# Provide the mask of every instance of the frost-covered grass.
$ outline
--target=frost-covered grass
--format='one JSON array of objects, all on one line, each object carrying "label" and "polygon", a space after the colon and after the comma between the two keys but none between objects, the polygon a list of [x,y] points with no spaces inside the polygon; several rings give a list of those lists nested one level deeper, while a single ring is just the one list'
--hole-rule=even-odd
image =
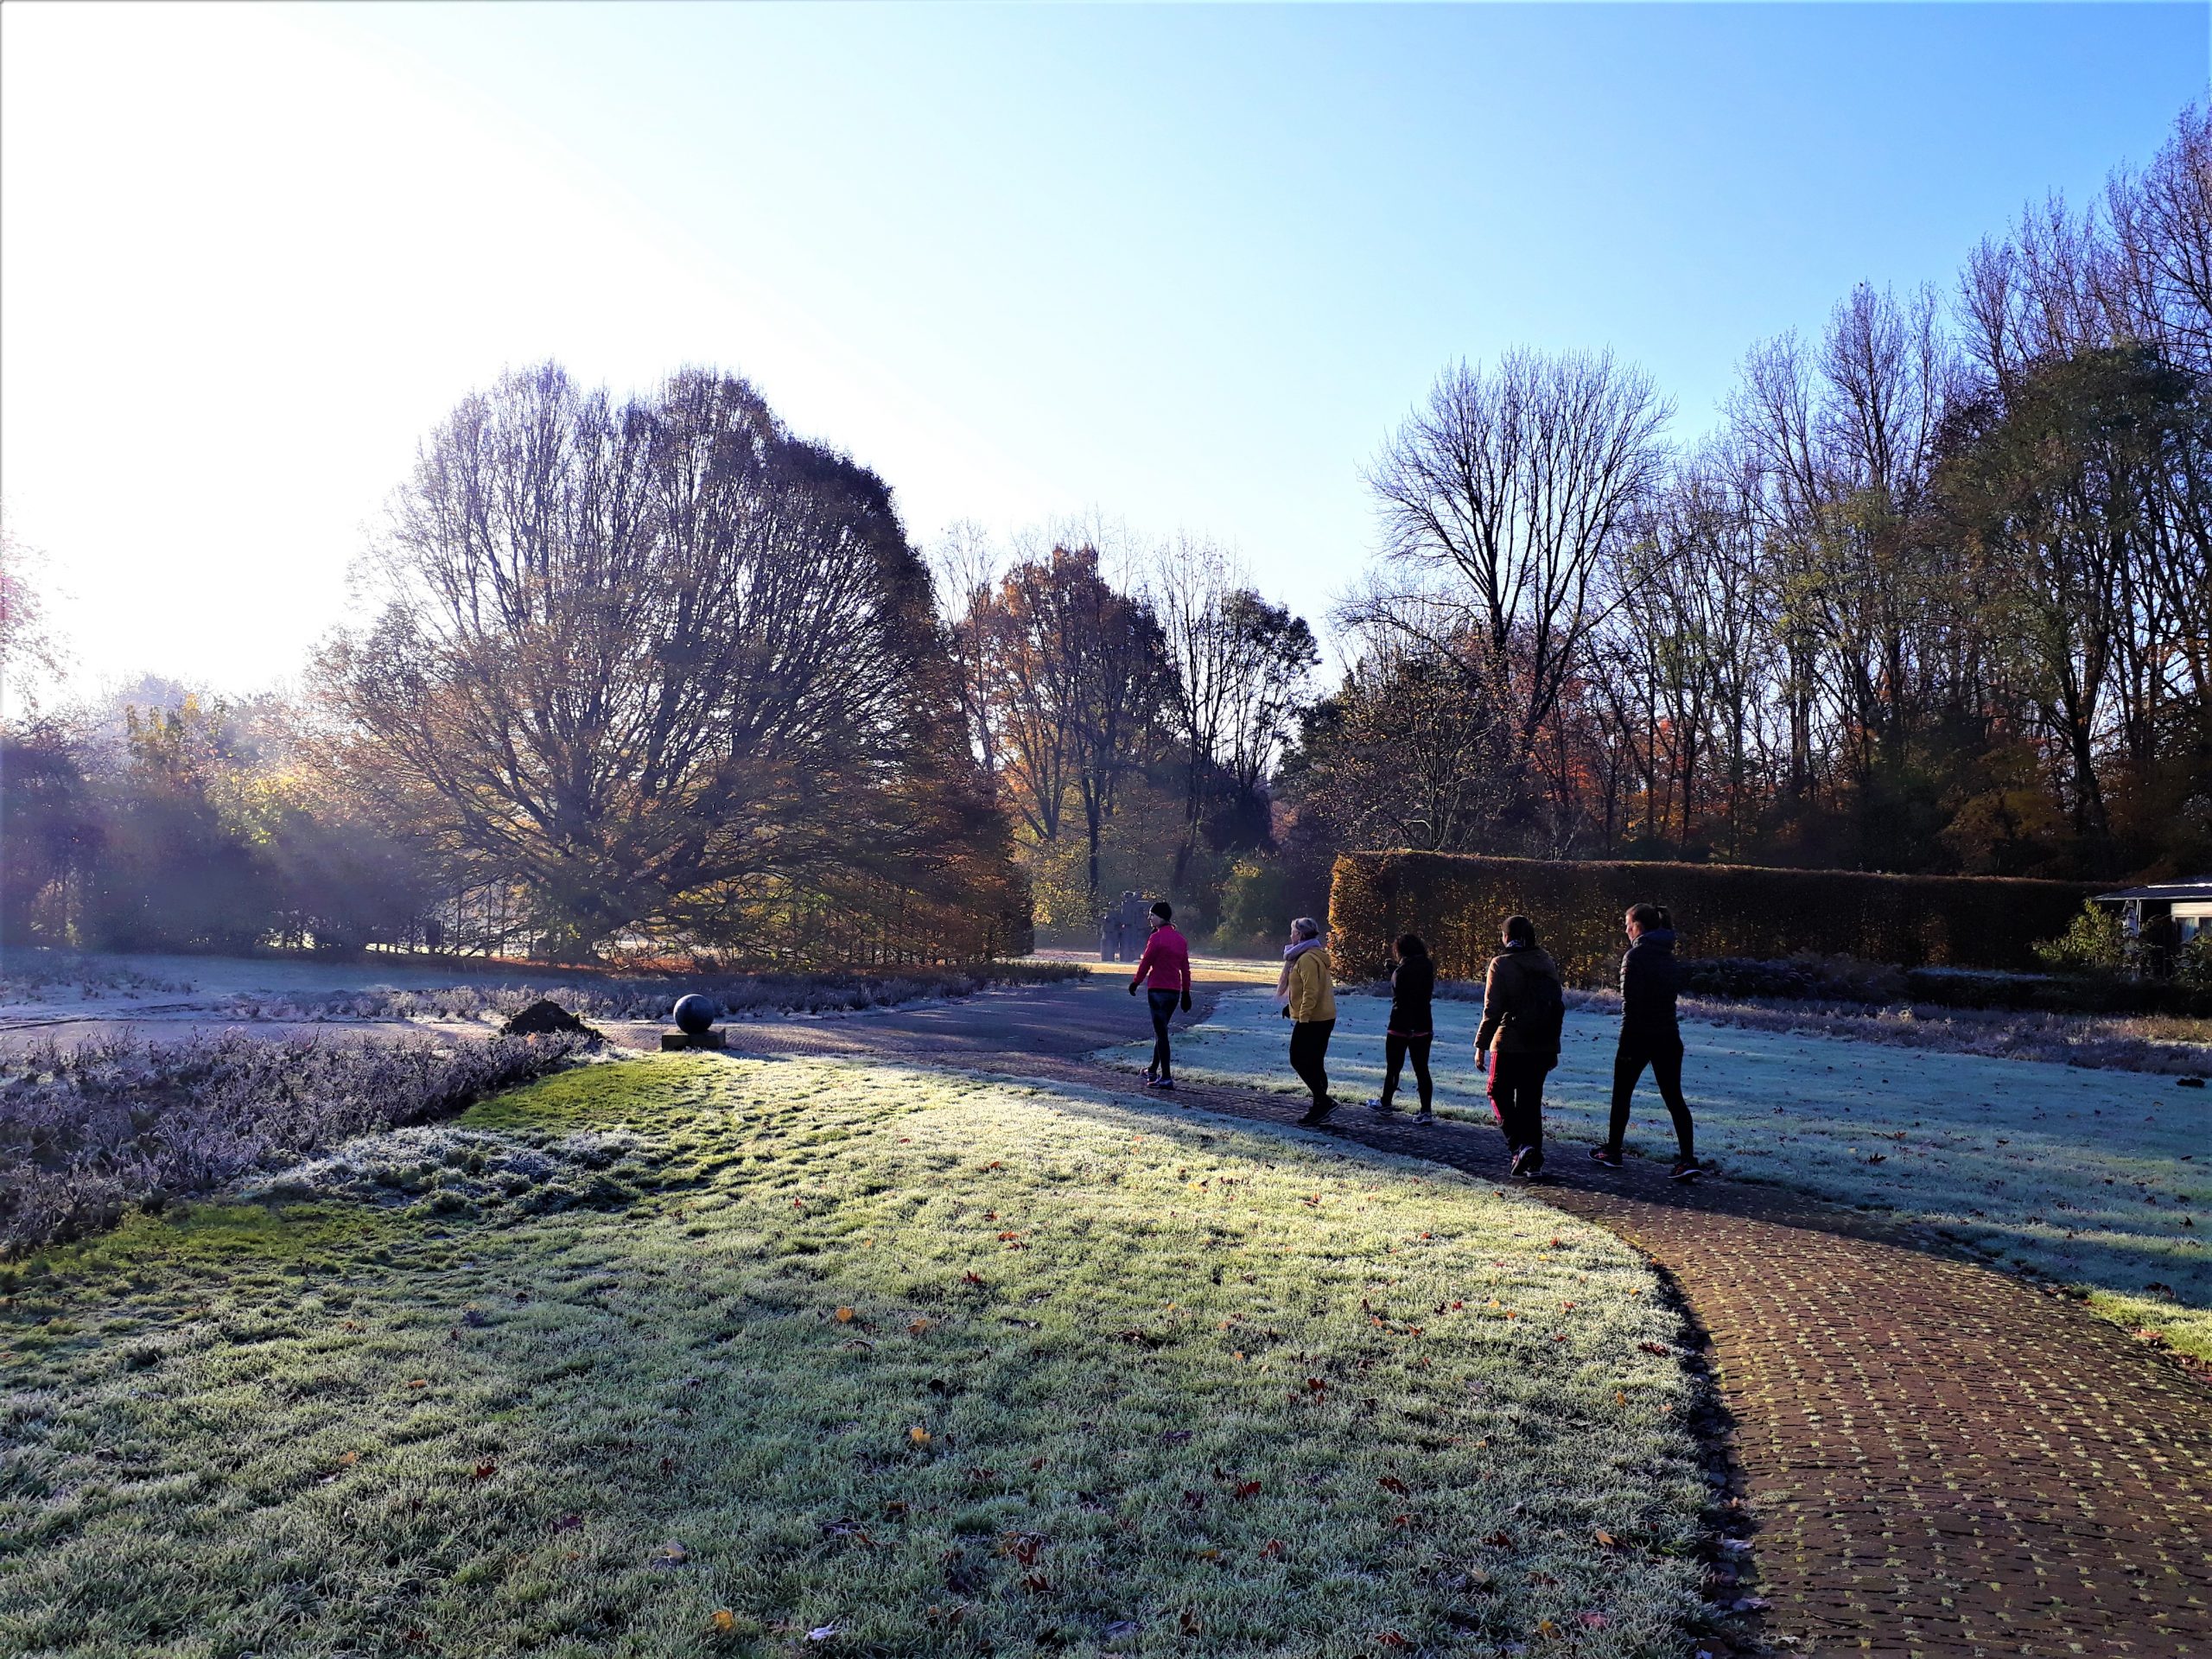
[{"label": "frost-covered grass", "polygon": [[270,1167],[370,1130],[449,1116],[480,1097],[540,1076],[566,1063],[583,1045],[572,1036],[503,1037],[476,1042],[270,1039],[234,1033],[178,1043],[150,1044],[126,1037],[71,1046],[52,1044],[0,1058],[0,1255],[108,1226],[130,1205],[159,1204],[209,1190],[253,1169]]},{"label": "frost-covered grass", "polygon": [[0,1313],[9,1455],[0,1491],[0,1652],[50,1655],[1020,1653],[1351,1654],[1550,1647],[1589,1656],[1681,1653],[1695,1619],[1703,1494],[1676,1319],[1639,1258],[1605,1232],[1450,1173],[1185,1114],[891,1067],[681,1057],[580,1068],[486,1103],[452,1123],[360,1141],[238,1201],[147,1217],[14,1270]]},{"label": "frost-covered grass", "polygon": [[[1684,1085],[1698,1123],[1699,1151],[1733,1177],[1777,1182],[1929,1224],[2010,1267],[2075,1287],[2131,1328],[2149,1329],[2196,1357],[2212,1357],[2212,1090],[2183,1089],[2168,1077],[1897,1048],[1814,1035],[1716,1026],[1687,1020]],[[1185,1079],[1258,1082],[1295,1092],[1287,1060],[1287,1027],[1267,995],[1228,993],[1208,1021],[1178,1037],[1176,1072]],[[1561,1064],[1547,1087],[1547,1126],[1572,1157],[1604,1135],[1617,1023],[1587,1006],[1569,1012]],[[1339,1100],[1361,1103],[1380,1089],[1385,1001],[1343,993],[1328,1066]],[[1439,999],[1433,1065],[1442,1110],[1491,1120],[1471,1050],[1480,1005]],[[1671,1157],[1674,1137],[1649,1075],[1638,1092],[1630,1148]],[[1149,1056],[1148,1042],[1111,1052],[1118,1063],[1140,1067]],[[1413,1101],[1408,1072],[1400,1099]]]}]

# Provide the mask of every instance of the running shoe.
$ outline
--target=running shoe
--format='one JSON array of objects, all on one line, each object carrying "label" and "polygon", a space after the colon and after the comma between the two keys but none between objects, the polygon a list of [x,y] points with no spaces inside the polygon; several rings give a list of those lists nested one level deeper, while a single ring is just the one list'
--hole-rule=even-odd
[{"label": "running shoe", "polygon": [[1696,1180],[1703,1173],[1702,1167],[1694,1157],[1676,1160],[1670,1171],[1670,1179],[1676,1181],[1688,1182]]},{"label": "running shoe", "polygon": [[1541,1171],[1542,1164],[1541,1155],[1533,1147],[1525,1146],[1515,1150],[1511,1158],[1510,1174],[1523,1179],[1531,1178]]},{"label": "running shoe", "polygon": [[1378,1097],[1370,1098],[1365,1103],[1369,1109],[1380,1113],[1395,1113],[1397,1109],[1392,1103],[1385,1102]]},{"label": "running shoe", "polygon": [[1591,1147],[1588,1154],[1592,1160],[1607,1167],[1617,1169],[1623,1167],[1623,1157],[1620,1150],[1602,1146]]},{"label": "running shoe", "polygon": [[1432,1109],[1423,1107],[1414,1114],[1414,1122],[1417,1124],[1432,1124],[1436,1121]]},{"label": "running shoe", "polygon": [[1147,1086],[1156,1090],[1171,1091],[1174,1090],[1175,1084],[1172,1077],[1163,1076],[1149,1081]]},{"label": "running shoe", "polygon": [[1315,1103],[1298,1121],[1300,1125],[1313,1126],[1323,1122],[1336,1108],[1337,1103],[1332,1100]]}]

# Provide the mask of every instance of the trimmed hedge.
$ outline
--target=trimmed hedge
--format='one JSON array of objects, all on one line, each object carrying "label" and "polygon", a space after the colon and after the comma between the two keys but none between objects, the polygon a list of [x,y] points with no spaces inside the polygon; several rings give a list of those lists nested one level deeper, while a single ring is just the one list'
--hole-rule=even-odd
[{"label": "trimmed hedge", "polygon": [[2063,932],[2096,884],[1977,877],[1934,877],[1687,863],[1566,861],[1411,852],[1355,852],[1335,861],[1330,910],[1333,960],[1340,975],[1356,978],[1386,961],[1389,940],[1407,931],[1423,937],[1442,976],[1478,978],[1497,948],[1499,922],[1511,912],[1529,914],[1571,984],[1611,983],[1625,943],[1621,920],[1630,905],[1647,900],[1668,906],[1681,935],[1682,957],[1777,958],[1806,952],[1913,968],[1926,966],[2035,970],[2031,944]]}]

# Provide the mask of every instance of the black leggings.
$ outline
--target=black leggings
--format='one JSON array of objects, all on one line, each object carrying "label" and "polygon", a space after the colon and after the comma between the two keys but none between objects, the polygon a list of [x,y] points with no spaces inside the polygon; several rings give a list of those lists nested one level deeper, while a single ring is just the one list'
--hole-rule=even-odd
[{"label": "black leggings", "polygon": [[1613,1076],[1608,1147],[1617,1151],[1622,1146],[1630,1116],[1631,1096],[1646,1065],[1649,1065],[1673,1122],[1681,1159],[1694,1158],[1694,1125],[1681,1085],[1684,1049],[1679,1039],[1669,1045],[1621,1045],[1617,1053]]},{"label": "black leggings", "polygon": [[1288,1054],[1293,1069],[1309,1089],[1316,1106],[1328,1102],[1328,1081],[1325,1065],[1325,1054],[1335,1022],[1333,1019],[1328,1020],[1293,1022]]},{"label": "black leggings", "polygon": [[1154,1072],[1163,1077],[1170,1075],[1170,1054],[1169,1026],[1182,994],[1175,990],[1154,988],[1147,990],[1147,997],[1155,1038],[1152,1063]]},{"label": "black leggings", "polygon": [[1397,1089],[1402,1064],[1409,1058],[1412,1063],[1421,1111],[1432,1109],[1433,1089],[1428,1061],[1433,1033],[1408,1034],[1389,1031],[1386,1034],[1386,1075],[1381,1090],[1381,1102],[1386,1107],[1390,1104]]},{"label": "black leggings", "polygon": [[1525,1173],[1532,1173],[1541,1166],[1543,1135],[1541,1109],[1544,1085],[1548,1073],[1556,1065],[1556,1055],[1492,1052],[1488,1091],[1494,1103],[1494,1112],[1511,1153],[1529,1152],[1529,1159]]}]

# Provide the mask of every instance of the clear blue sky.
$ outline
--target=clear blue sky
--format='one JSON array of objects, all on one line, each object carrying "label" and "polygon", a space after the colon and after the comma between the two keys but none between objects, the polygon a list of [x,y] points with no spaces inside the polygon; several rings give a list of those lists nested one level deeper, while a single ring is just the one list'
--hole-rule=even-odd
[{"label": "clear blue sky", "polygon": [[[1949,287],[1969,246],[2053,188],[2082,200],[2116,163],[2145,160],[2212,71],[2206,6],[785,7],[421,5],[221,12],[221,60],[197,76],[153,13],[10,6],[8,184],[44,184],[9,215],[7,353],[97,284],[105,308],[167,319],[137,335],[77,321],[68,353],[6,370],[10,505],[67,588],[73,567],[143,570],[143,626],[102,603],[99,645],[67,608],[89,669],[143,665],[238,683],[276,672],[343,611],[338,575],[423,425],[505,364],[550,354],[626,385],[690,359],[750,372],[798,427],[845,443],[893,484],[918,541],[962,515],[996,526],[1096,506],[1146,531],[1214,534],[1315,620],[1366,559],[1372,531],[1357,468],[1446,360],[1510,346],[1609,346],[1646,366],[1678,402],[1682,436],[1703,429],[1751,342],[1788,327],[1812,330],[1854,282]],[[150,387],[145,416],[183,447],[162,537],[82,480],[61,437],[19,438],[33,411],[98,417],[91,394],[108,353]],[[206,550],[248,588],[281,569],[293,597],[247,640],[178,623],[180,554]],[[167,213],[132,282],[99,276],[68,214],[109,214]],[[161,271],[227,269],[189,315],[162,311]],[[140,142],[91,159],[73,134],[152,119]],[[259,513],[226,511],[278,471],[308,482]],[[171,365],[162,341],[219,313],[219,326]],[[16,99],[45,69],[67,94]],[[195,150],[200,124],[226,122],[223,143]]]}]

